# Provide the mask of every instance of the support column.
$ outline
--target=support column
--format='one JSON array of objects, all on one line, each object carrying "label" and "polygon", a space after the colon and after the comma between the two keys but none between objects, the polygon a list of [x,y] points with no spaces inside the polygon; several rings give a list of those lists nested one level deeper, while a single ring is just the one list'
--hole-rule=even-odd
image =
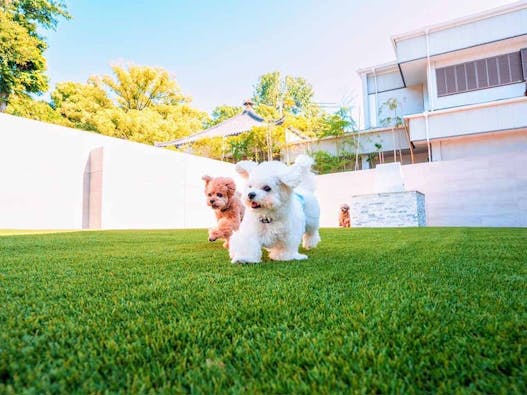
[{"label": "support column", "polygon": [[102,209],[102,191],[103,169],[103,147],[99,147],[92,150],[89,155],[84,174],[83,197],[83,212],[82,229],[101,229]]},{"label": "support column", "polygon": [[442,160],[441,149],[441,142],[436,140],[434,140],[430,142],[431,148],[431,161],[440,161]]}]

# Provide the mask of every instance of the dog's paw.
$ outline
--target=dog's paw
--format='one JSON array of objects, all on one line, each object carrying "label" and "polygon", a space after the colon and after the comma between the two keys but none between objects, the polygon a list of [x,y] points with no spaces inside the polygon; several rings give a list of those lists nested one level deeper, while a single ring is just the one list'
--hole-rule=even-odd
[{"label": "dog's paw", "polygon": [[305,234],[303,236],[302,245],[304,249],[308,250],[317,246],[320,241],[320,237],[318,233],[319,232],[316,233],[311,235]]},{"label": "dog's paw", "polygon": [[232,264],[247,264],[258,263],[261,261],[245,257],[233,257],[231,261]]},{"label": "dog's paw", "polygon": [[297,253],[294,259],[297,260],[304,260],[308,258],[308,256],[307,255],[298,253],[298,255]]},{"label": "dog's paw", "polygon": [[211,242],[215,241],[220,238],[221,238],[221,236],[220,232],[216,229],[209,229],[208,234],[208,240]]},{"label": "dog's paw", "polygon": [[309,258],[308,257],[307,255],[301,254],[297,252],[286,253],[282,252],[276,253],[272,252],[269,254],[269,258],[273,260],[280,261],[302,260]]}]

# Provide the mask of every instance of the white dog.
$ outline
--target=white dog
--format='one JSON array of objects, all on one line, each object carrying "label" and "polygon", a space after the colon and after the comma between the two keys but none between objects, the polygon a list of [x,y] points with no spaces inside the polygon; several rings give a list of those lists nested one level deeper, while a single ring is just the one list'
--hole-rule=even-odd
[{"label": "white dog", "polygon": [[313,159],[305,155],[300,155],[293,166],[289,166],[277,161],[265,162],[258,164],[252,161],[241,161],[236,166],[236,170],[245,180],[245,187],[242,193],[242,200],[247,208],[242,222],[238,231],[234,232],[230,240],[229,252],[233,263],[255,263],[261,261],[262,253],[262,248],[267,248],[270,259],[283,261],[306,259],[307,256],[298,252],[299,245],[301,241],[304,248],[309,249],[315,247],[320,240],[319,231],[319,220],[320,210],[318,202],[314,195],[314,176],[311,170]]}]

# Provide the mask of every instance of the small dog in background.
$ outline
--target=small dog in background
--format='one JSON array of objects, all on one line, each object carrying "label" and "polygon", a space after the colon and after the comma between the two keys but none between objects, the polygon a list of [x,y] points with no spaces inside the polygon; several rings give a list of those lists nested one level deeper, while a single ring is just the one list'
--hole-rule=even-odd
[{"label": "small dog in background", "polygon": [[340,206],[339,219],[339,226],[349,228],[351,225],[350,215],[349,211],[349,207],[347,204],[343,204]]},{"label": "small dog in background", "polygon": [[240,195],[236,190],[236,186],[233,179],[226,177],[219,177],[215,178],[205,175],[201,178],[205,181],[205,192],[207,204],[213,209],[217,220],[217,227],[210,229],[208,234],[210,242],[220,239],[225,240],[223,247],[228,249],[230,238],[233,232],[238,229],[244,214],[244,207],[240,199]]},{"label": "small dog in background", "polygon": [[242,194],[246,209],[245,216],[238,231],[234,232],[230,241],[229,251],[232,263],[256,263],[261,261],[263,247],[268,250],[270,259],[282,261],[307,259],[306,255],[298,252],[300,242],[306,250],[314,247],[320,242],[319,229],[319,220],[320,210],[318,202],[314,194],[314,176],[311,170],[313,159],[302,154],[296,160],[294,166],[289,166],[277,161],[271,161],[258,164],[252,161],[241,161],[236,166],[236,170],[245,180],[244,190]]}]

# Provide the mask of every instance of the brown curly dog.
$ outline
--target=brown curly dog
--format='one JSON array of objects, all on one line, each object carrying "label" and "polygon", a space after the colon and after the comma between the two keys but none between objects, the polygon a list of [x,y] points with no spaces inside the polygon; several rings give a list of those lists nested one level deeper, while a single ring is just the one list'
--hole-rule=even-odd
[{"label": "brown curly dog", "polygon": [[229,240],[233,232],[238,229],[244,213],[244,207],[239,197],[239,193],[236,192],[236,186],[233,179],[226,177],[219,177],[215,178],[205,175],[201,178],[205,181],[205,192],[207,204],[213,209],[217,220],[217,227],[209,229],[209,241],[214,241],[218,239],[225,240],[223,247],[228,248],[229,244]]}]

